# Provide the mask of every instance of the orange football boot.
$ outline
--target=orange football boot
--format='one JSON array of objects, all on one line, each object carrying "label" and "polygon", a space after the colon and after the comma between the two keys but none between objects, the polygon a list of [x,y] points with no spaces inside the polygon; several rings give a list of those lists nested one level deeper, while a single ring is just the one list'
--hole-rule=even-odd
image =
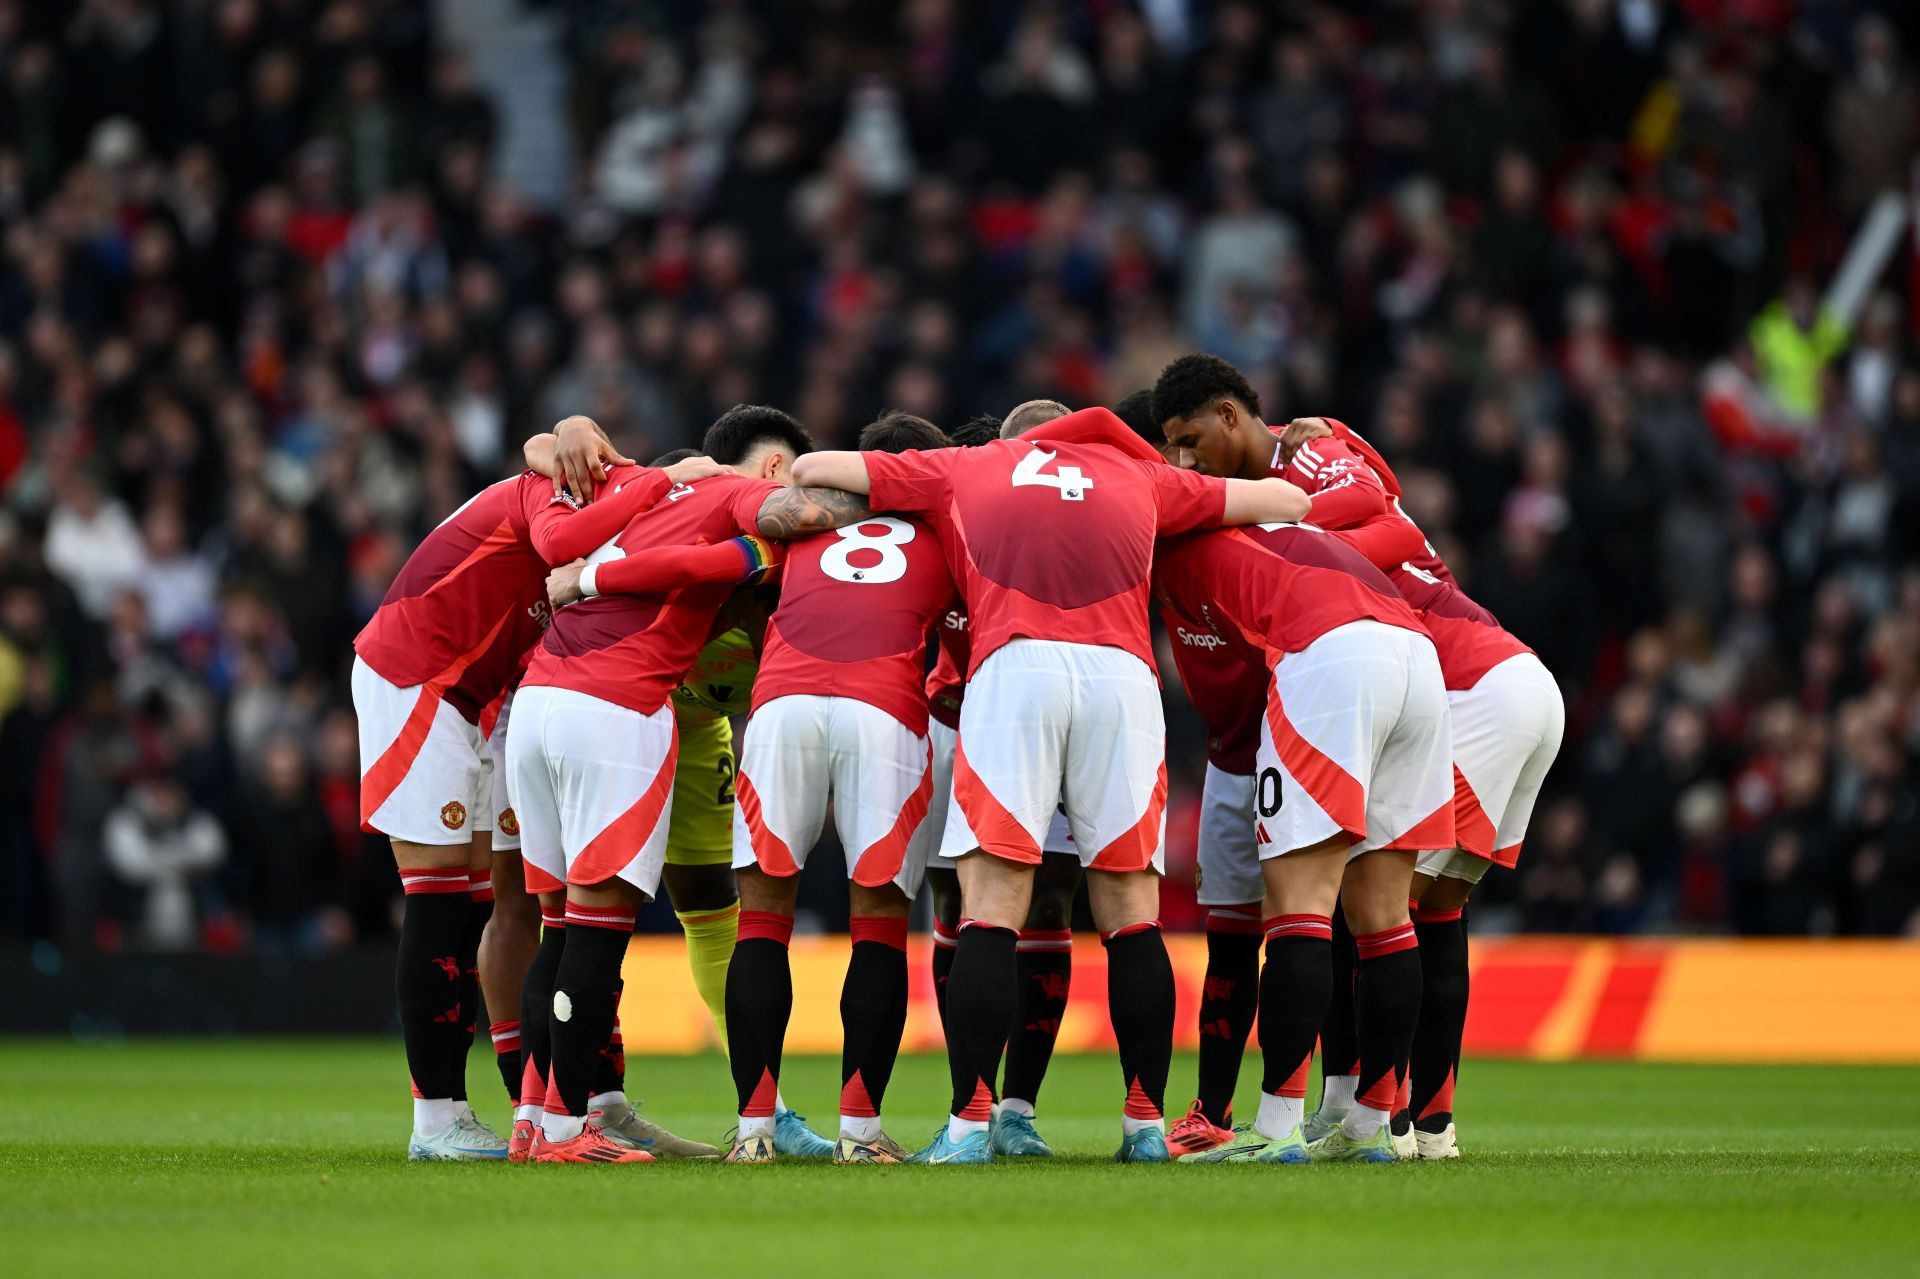
[{"label": "orange football boot", "polygon": [[625,1147],[611,1140],[597,1124],[588,1122],[576,1137],[564,1142],[551,1142],[542,1137],[535,1142],[531,1157],[533,1162],[579,1164],[648,1163],[655,1162],[654,1156],[644,1151]]},{"label": "orange football boot", "polygon": [[1166,1136],[1167,1146],[1175,1158],[1209,1151],[1234,1140],[1234,1134],[1229,1128],[1215,1125],[1202,1114],[1200,1102],[1196,1098],[1185,1115],[1169,1127]]}]

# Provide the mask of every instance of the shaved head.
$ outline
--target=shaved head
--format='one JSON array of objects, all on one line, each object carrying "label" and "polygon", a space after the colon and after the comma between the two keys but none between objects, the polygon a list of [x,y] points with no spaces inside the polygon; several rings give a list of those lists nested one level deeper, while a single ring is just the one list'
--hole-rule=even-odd
[{"label": "shaved head", "polygon": [[1055,400],[1038,399],[1025,402],[1015,407],[1001,423],[1000,434],[1002,439],[1015,438],[1040,425],[1067,415],[1071,410]]}]

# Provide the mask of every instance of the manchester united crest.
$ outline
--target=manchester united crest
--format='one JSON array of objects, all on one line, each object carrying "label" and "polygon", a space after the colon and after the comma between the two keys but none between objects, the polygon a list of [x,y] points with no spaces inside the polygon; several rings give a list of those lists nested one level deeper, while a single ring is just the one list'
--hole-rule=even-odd
[{"label": "manchester united crest", "polygon": [[467,813],[463,804],[457,801],[449,801],[440,811],[440,817],[444,825],[451,830],[458,830],[466,823]]},{"label": "manchester united crest", "polygon": [[513,808],[509,807],[502,810],[498,815],[496,823],[498,830],[503,834],[510,836],[517,836],[520,832],[516,814]]}]

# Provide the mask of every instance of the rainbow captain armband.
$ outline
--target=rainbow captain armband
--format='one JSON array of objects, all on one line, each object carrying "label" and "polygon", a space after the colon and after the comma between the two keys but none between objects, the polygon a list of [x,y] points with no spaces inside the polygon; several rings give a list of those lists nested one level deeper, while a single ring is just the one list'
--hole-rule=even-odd
[{"label": "rainbow captain armband", "polygon": [[580,587],[583,596],[663,594],[696,585],[713,584],[735,585],[760,581],[779,565],[783,554],[778,545],[751,535],[744,535],[720,542],[643,549],[633,554],[588,566],[581,574]]},{"label": "rainbow captain armband", "polygon": [[745,561],[745,573],[740,579],[741,584],[752,584],[762,581],[782,560],[782,550],[779,545],[751,534],[747,534],[731,539],[730,543],[739,549]]}]

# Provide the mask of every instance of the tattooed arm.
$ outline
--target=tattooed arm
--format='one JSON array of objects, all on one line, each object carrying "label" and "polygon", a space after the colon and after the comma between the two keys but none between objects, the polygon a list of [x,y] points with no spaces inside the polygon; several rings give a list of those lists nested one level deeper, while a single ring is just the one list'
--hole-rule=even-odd
[{"label": "tattooed arm", "polygon": [[757,531],[761,536],[782,539],[843,527],[866,518],[871,512],[865,496],[835,488],[809,487],[790,487],[771,494],[764,501],[759,510]]}]

